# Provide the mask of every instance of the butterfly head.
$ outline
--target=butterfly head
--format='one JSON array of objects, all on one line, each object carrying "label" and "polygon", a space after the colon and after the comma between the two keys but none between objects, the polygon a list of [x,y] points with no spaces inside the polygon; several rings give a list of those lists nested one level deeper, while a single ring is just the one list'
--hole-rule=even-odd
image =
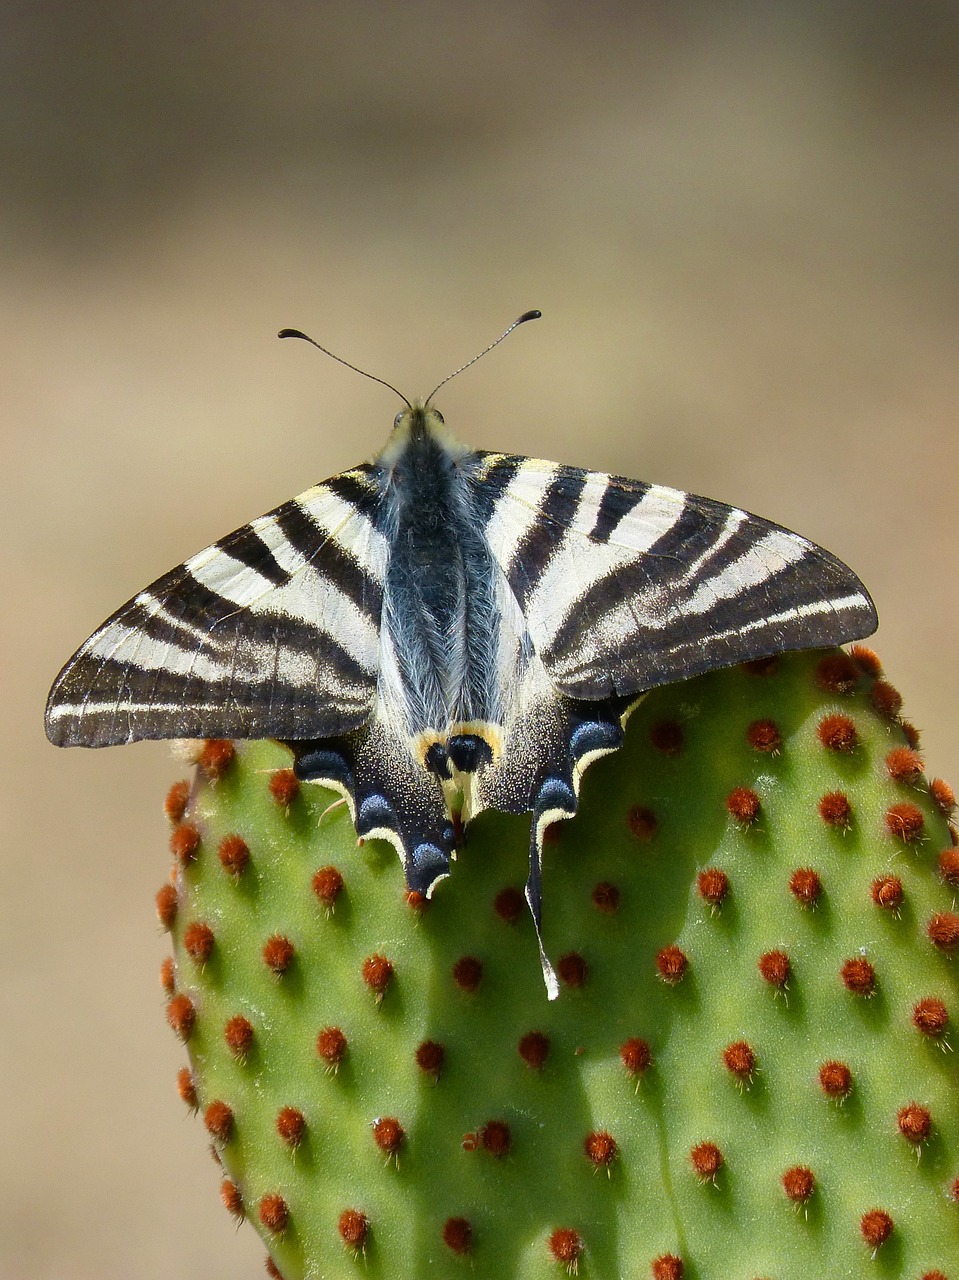
[{"label": "butterfly head", "polygon": [[377,459],[381,465],[392,466],[411,451],[415,452],[422,448],[437,448],[453,460],[457,460],[471,451],[456,439],[445,423],[442,413],[430,404],[415,399],[412,404],[397,413],[389,440]]}]

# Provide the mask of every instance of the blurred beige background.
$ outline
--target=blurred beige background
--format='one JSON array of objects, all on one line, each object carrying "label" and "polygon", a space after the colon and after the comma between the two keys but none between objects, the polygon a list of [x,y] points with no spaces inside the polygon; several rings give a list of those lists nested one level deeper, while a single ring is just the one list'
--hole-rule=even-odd
[{"label": "blurred beige background", "polygon": [[931,770],[959,782],[955,477],[959,455],[959,6],[941,0],[862,0],[858,3],[374,3],[48,3],[0,7],[0,284],[5,688],[0,983],[0,1278],[225,1280],[262,1274],[262,1250],[250,1228],[233,1233],[199,1125],[186,1117],[172,1085],[183,1054],[165,1026],[156,969],[165,951],[151,903],[168,867],[160,799],[180,770],[162,744],[104,753],[58,753],[42,738],[42,701],[59,665],[104,616],[149,580],[222,533],[380,447],[397,408],[389,393],[274,333],[293,324],[412,394],[423,393],[532,305],[546,315],[444,391],[439,401],[451,426],[468,441],[627,473],[737,502],[819,539],[857,568],[874,593],[883,621],[876,644],[923,734]]}]

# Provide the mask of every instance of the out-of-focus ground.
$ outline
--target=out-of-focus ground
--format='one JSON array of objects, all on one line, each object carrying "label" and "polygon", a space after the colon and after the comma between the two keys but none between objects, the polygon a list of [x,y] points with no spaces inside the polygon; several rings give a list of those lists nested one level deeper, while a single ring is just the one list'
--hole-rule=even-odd
[{"label": "out-of-focus ground", "polygon": [[273,333],[293,324],[413,395],[425,391],[532,305],[547,315],[441,393],[447,422],[470,442],[608,469],[720,497],[795,527],[841,554],[872,587],[883,622],[876,644],[923,735],[931,771],[959,781],[955,484],[959,452],[959,8],[930,0],[813,3],[407,3],[6,4],[0,12],[0,253],[4,750],[0,914],[0,1269],[1,1280],[224,1280],[261,1274],[262,1250],[249,1228],[235,1235],[218,1201],[216,1172],[172,1085],[184,1054],[165,1026],[156,969],[164,952],[151,901],[167,870],[161,796],[180,771],[161,744],[105,753],[57,753],[42,737],[43,697],[61,662],[101,619],[149,580],[222,533],[380,447],[397,409],[391,394]]}]

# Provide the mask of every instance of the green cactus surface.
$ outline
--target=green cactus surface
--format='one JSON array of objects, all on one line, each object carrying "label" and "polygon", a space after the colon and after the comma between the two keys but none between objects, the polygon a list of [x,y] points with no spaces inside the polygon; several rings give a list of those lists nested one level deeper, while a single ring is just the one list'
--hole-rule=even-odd
[{"label": "green cactus surface", "polygon": [[251,1222],[268,1246],[270,1274],[331,1280],[561,1280],[567,1272],[604,1280],[888,1280],[959,1280],[959,1056],[956,1041],[959,866],[947,784],[925,779],[916,736],[870,650],[786,655],[651,692],[632,713],[624,749],[592,766],[583,781],[579,816],[549,829],[544,868],[544,943],[562,979],[559,1000],[546,1000],[533,927],[521,895],[527,869],[528,819],[487,813],[470,826],[451,873],[428,902],[409,897],[394,848],[377,840],[358,844],[345,802],[315,784],[296,784],[288,751],[276,743],[198,743],[196,779],[170,790],[174,874],[156,901],[175,954],[162,968],[170,1023],[189,1051],[178,1085],[215,1145],[226,1208]]}]

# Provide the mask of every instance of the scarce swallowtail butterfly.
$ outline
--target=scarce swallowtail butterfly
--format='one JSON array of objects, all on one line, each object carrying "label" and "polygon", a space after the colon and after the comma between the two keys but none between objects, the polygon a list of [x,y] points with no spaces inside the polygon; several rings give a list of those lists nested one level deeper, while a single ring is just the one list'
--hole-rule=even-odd
[{"label": "scarce swallowtail butterfly", "polygon": [[[298,777],[335,788],[346,798],[358,835],[390,840],[401,858],[409,888],[428,896],[449,870],[458,830],[486,809],[532,814],[527,901],[540,935],[542,843],[547,825],[575,814],[580,778],[590,762],[621,747],[625,719],[645,690],[776,652],[836,644],[870,634],[878,624],[873,602],[852,570],[816,544],[743,510],[666,487],[515,455],[469,449],[454,438],[430,397],[398,412],[387,444],[376,457],[315,486],[201,551],[136,595],[99,627],[62,669],[49,694],[45,731],[55,745],[99,747],[147,738],[274,738],[289,744]],[[545,980],[552,998],[558,984],[540,943]]]}]

